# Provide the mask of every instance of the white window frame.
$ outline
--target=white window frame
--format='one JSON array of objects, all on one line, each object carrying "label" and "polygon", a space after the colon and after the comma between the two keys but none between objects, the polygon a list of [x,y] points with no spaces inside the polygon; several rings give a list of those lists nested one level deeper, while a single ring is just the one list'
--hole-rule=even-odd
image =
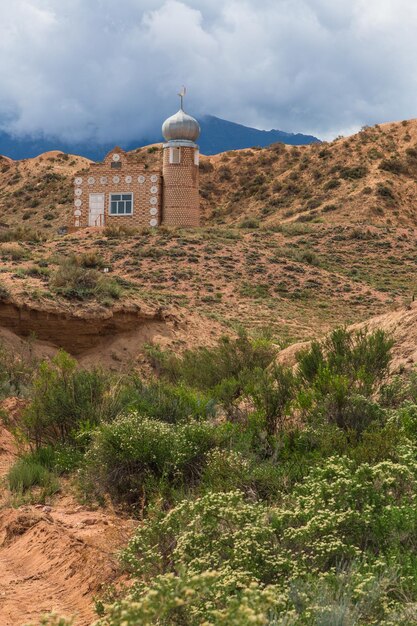
[{"label": "white window frame", "polygon": [[[122,192],[124,191],[120,191],[115,192],[111,192],[110,191],[109,196],[108,215],[111,217],[132,217],[134,213],[134,193],[130,191]],[[112,213],[111,211],[112,197],[115,196],[124,196],[122,195],[127,195],[131,196],[132,211],[129,213],[123,212],[125,213]]]},{"label": "white window frame", "polygon": [[172,164],[180,164],[181,162],[181,148],[177,146],[175,147],[170,147],[169,152],[169,163]]}]

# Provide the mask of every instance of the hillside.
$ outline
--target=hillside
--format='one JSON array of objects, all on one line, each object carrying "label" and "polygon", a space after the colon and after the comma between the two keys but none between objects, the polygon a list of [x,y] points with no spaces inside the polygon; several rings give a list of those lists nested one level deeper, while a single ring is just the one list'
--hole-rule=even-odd
[{"label": "hillside", "polygon": [[[3,626],[138,626],[156,626],[163,616],[167,624],[204,622],[212,626],[264,624],[273,613],[292,626],[311,623],[337,623],[339,615],[349,615],[348,626],[361,623],[414,625],[417,590],[414,568],[416,476],[416,379],[406,371],[415,361],[417,307],[413,306],[368,321],[369,332],[381,329],[394,336],[393,361],[388,336],[373,334],[356,338],[347,331],[334,332],[330,350],[322,352],[323,368],[316,369],[318,350],[305,354],[297,369],[275,368],[276,349],[271,343],[241,339],[221,343],[204,352],[192,351],[186,359],[164,360],[162,352],[154,356],[160,367],[158,380],[78,368],[63,354],[41,365],[7,348],[0,351],[0,384],[2,420],[0,427],[0,478],[3,486],[0,503],[0,616]],[[399,382],[386,386],[389,368],[403,375]],[[303,602],[293,592],[294,588],[302,590]]]},{"label": "hillside", "polygon": [[[81,232],[75,235],[56,236],[58,226],[65,224],[68,206],[72,206],[72,176],[90,163],[85,159],[54,152],[20,162],[3,159],[0,168],[2,214],[0,221],[14,227],[0,231],[1,245],[3,300],[0,309],[1,326],[23,337],[37,331],[39,341],[47,341],[67,347],[74,341],[74,329],[85,328],[78,343],[91,361],[97,360],[106,345],[107,362],[115,364],[137,359],[147,341],[161,342],[181,348],[199,341],[210,345],[221,333],[233,334],[239,325],[258,331],[267,329],[279,345],[321,335],[338,325],[356,323],[410,302],[417,289],[415,272],[417,201],[413,146],[417,144],[417,120],[367,129],[353,137],[327,144],[293,148],[278,144],[268,149],[233,152],[201,159],[201,190],[205,227],[194,231],[160,231],[125,234]],[[109,267],[112,278],[120,282],[121,298],[101,303],[95,297],[61,296],[51,284],[64,258],[87,251],[92,252],[92,266]],[[134,342],[119,337],[119,328],[128,333],[132,309],[145,312],[140,331]],[[161,157],[155,146],[137,150],[137,158],[152,167]],[[41,334],[39,318],[59,320]],[[102,342],[81,339],[85,335],[103,335]],[[10,303],[20,311],[26,306],[32,313],[9,312]],[[125,322],[108,321],[114,314]]]},{"label": "hillside", "polygon": [[[393,341],[393,348],[392,359],[390,367],[390,373],[396,375],[406,372],[413,371],[417,364],[417,303],[413,302],[405,307],[400,307],[397,309],[352,325],[348,327],[348,331],[364,331],[368,333],[372,333],[376,330],[380,330],[387,334]],[[302,350],[306,349],[310,344],[310,342],[302,342],[293,344],[278,353],[278,362],[293,367],[296,363],[296,355]]]},{"label": "hillside", "polygon": [[[260,224],[270,227],[295,220],[331,224],[368,224],[390,226],[412,227],[416,226],[417,200],[415,181],[417,174],[417,120],[388,124],[365,129],[356,135],[329,143],[295,147],[276,144],[268,148],[243,150],[202,158],[201,163],[201,196],[205,223],[238,225],[244,220],[258,220]],[[72,177],[88,164],[88,160],[54,151],[29,160],[17,161],[3,158],[0,165],[0,201],[1,221],[15,225],[23,224],[51,234],[66,223],[67,212],[72,204]],[[151,166],[160,162],[160,153],[153,146],[136,150],[139,160]]]},{"label": "hillside", "polygon": [[[410,301],[417,288],[415,272],[415,233],[411,230],[347,227],[337,228],[320,224],[296,224],[283,225],[281,231],[210,228],[194,231],[171,231],[163,229],[155,232],[116,237],[87,232],[38,243],[25,242],[0,244],[2,301],[0,305],[0,326],[24,336],[36,334],[37,338],[80,354],[92,350],[97,360],[101,359],[106,345],[106,355],[114,354],[114,363],[137,357],[144,343],[154,341],[170,344],[179,348],[200,343],[211,344],[221,333],[232,334],[240,324],[253,332],[267,329],[278,344],[315,337],[338,325],[360,321]],[[109,267],[109,280],[116,282],[116,298],[87,291],[84,295],[73,276],[74,268],[65,269],[65,262],[73,256],[102,276],[101,268]],[[126,337],[118,351],[114,344],[119,334]],[[137,327],[137,339],[133,344],[129,333]],[[56,275],[63,272],[64,281],[57,286]]]},{"label": "hillside", "polygon": [[244,218],[257,218],[264,226],[274,226],[288,221],[322,222],[326,224],[366,224],[415,227],[417,215],[417,197],[415,183],[417,172],[417,120],[367,128],[354,136],[339,139],[327,144],[315,144],[304,147],[285,147],[280,144],[261,150],[250,150],[220,155],[203,162],[202,190],[207,222],[236,224]]}]

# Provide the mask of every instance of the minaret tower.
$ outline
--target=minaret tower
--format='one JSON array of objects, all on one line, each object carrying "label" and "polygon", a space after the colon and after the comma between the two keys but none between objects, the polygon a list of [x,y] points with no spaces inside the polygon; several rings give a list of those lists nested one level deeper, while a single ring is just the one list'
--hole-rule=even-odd
[{"label": "minaret tower", "polygon": [[184,111],[183,104],[185,93],[184,87],[179,95],[181,103],[179,111],[165,121],[162,127],[162,133],[166,141],[163,147],[163,200],[162,223],[169,226],[184,227],[195,227],[200,225],[199,194],[199,149],[196,142],[200,134],[200,127],[197,121]]}]

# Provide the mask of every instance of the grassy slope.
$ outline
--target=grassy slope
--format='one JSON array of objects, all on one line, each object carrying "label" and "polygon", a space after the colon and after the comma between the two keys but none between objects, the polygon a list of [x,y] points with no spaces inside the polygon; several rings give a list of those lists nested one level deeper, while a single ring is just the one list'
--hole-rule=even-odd
[{"label": "grassy slope", "polygon": [[[340,324],[360,321],[409,301],[417,287],[414,269],[417,209],[416,165],[417,121],[411,121],[367,129],[355,136],[328,144],[294,148],[278,144],[268,149],[239,151],[202,159],[201,176],[202,205],[206,224],[204,229],[186,232],[162,229],[156,233],[142,233],[126,240],[108,240],[101,235],[83,234],[54,239],[41,244],[20,243],[29,255],[16,261],[2,251],[2,278],[15,295],[39,301],[49,296],[46,277],[29,277],[20,271],[47,260],[53,272],[58,253],[66,254],[90,248],[99,251],[115,272],[130,282],[127,298],[138,299],[188,315],[199,314],[202,318],[204,338],[213,333],[211,326],[216,319],[226,331],[239,323],[249,327],[271,327],[275,337],[288,341],[309,338]],[[50,153],[34,159],[14,163],[4,159],[0,164],[0,193],[1,221],[29,226],[53,234],[62,222],[72,201],[72,175],[87,165],[87,160],[58,153]],[[150,165],[158,161],[160,152],[145,148],[137,151],[139,159]],[[246,217],[257,218],[260,228],[251,230],[236,228]]]},{"label": "grassy slope", "polygon": [[[215,319],[226,332],[238,324],[251,328],[270,327],[278,340],[289,341],[310,338],[337,325],[363,320],[410,301],[412,290],[417,288],[414,270],[415,256],[415,237],[413,231],[405,231],[399,236],[397,231],[384,228],[368,228],[364,231],[355,227],[336,228],[313,224],[297,224],[286,225],[281,231],[214,228],[192,231],[163,231],[139,234],[126,239],[108,239],[99,234],[66,237],[39,244],[19,243],[25,255],[15,261],[8,253],[18,244],[1,244],[0,251],[2,262],[2,281],[19,300],[42,302],[51,299],[47,276],[37,275],[33,268],[48,264],[44,271],[53,273],[60,256],[89,249],[101,255],[114,273],[126,279],[126,298],[139,300],[186,317],[198,314],[202,319],[202,337],[209,335]],[[187,334],[185,326],[182,332],[184,341]]]},{"label": "grassy slope", "polygon": [[[297,219],[331,224],[342,223],[366,223],[400,226],[415,226],[417,217],[417,189],[415,183],[417,172],[417,119],[406,122],[387,124],[366,129],[351,137],[339,139],[331,143],[297,147],[275,144],[269,148],[235,151],[201,159],[201,191],[203,212],[207,224],[220,223],[236,224],[245,217],[255,217],[268,226]],[[1,221],[13,224],[23,224],[53,232],[59,226],[66,222],[67,212],[72,205],[72,181],[74,174],[89,165],[87,159],[57,152],[50,152],[35,158],[14,162],[1,156],[0,163],[0,201]],[[137,158],[147,166],[155,166],[160,160],[160,150],[153,147],[136,150]]]}]

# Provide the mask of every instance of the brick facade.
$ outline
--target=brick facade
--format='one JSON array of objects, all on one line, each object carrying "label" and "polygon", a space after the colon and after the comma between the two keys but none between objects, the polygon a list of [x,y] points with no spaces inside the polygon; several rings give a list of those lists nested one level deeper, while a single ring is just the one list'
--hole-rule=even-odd
[{"label": "brick facade", "polygon": [[199,196],[199,166],[195,159],[198,157],[198,150],[197,146],[187,146],[181,145],[177,148],[180,152],[180,163],[170,163],[170,151],[172,144],[169,143],[164,145],[163,156],[163,187],[164,191],[163,210],[163,223],[171,226],[184,227],[198,227],[200,223]]},{"label": "brick facade", "polygon": [[[197,146],[180,146],[180,163],[170,163],[170,144],[165,144],[163,152],[163,164],[162,171],[145,169],[134,154],[128,154],[119,148],[112,150],[101,163],[95,163],[74,178],[74,201],[69,222],[71,232],[80,228],[120,225],[136,228],[141,227],[157,227],[162,223],[169,226],[190,227],[199,226],[199,170],[197,157],[198,150]],[[110,207],[112,193],[123,197],[132,194],[132,206],[130,214],[111,214]]]},{"label": "brick facade", "polygon": [[[142,227],[157,226],[161,223],[162,193],[162,182],[160,170],[154,170],[144,169],[143,164],[138,163],[134,155],[129,155],[120,149],[116,148],[107,155],[103,163],[92,164],[89,169],[82,172],[74,179],[74,203],[70,223],[71,230],[93,226],[99,227],[117,225],[126,225],[132,227]],[[110,215],[110,205],[111,193],[120,195],[133,194],[133,200],[132,213],[128,215]],[[104,194],[104,215],[97,214],[91,215],[90,206],[93,194]]]}]

